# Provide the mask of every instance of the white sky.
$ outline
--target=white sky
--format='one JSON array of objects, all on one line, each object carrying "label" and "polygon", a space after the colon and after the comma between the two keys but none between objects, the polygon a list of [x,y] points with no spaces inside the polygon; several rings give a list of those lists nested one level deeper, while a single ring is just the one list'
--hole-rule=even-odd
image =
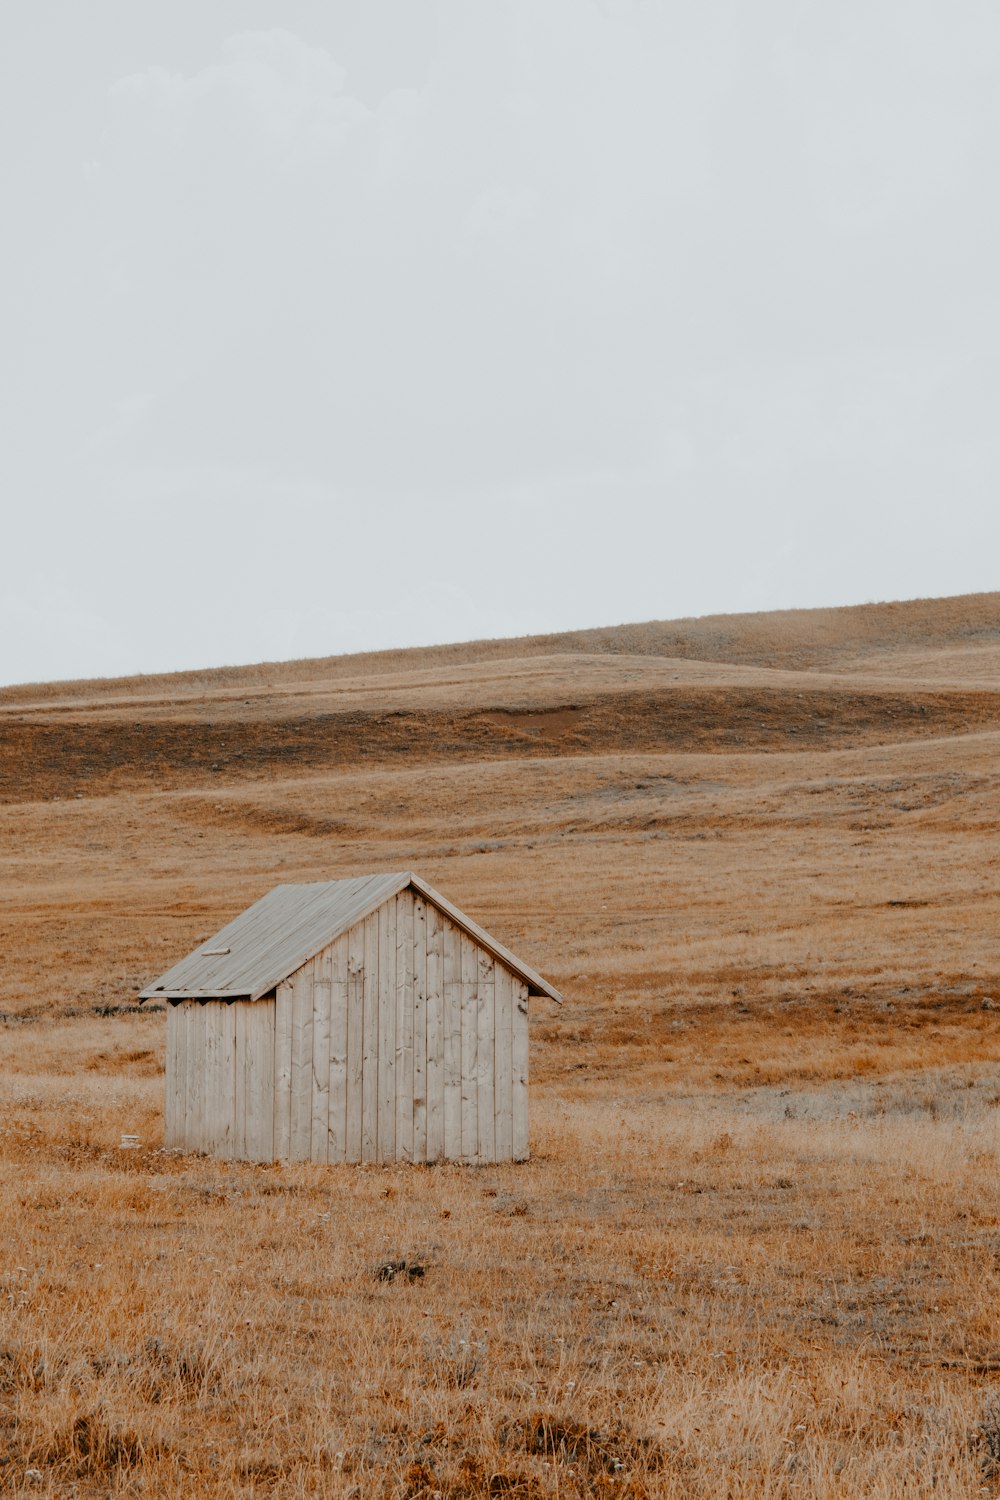
[{"label": "white sky", "polygon": [[0,489],[4,586],[0,600],[0,682],[220,664],[701,613],[959,592],[1000,587],[1000,7],[990,0],[235,0],[5,0],[0,10]]}]

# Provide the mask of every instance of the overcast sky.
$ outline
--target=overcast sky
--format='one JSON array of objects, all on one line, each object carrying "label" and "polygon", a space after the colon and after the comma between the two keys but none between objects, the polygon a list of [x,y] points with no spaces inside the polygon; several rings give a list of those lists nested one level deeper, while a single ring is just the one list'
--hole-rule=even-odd
[{"label": "overcast sky", "polygon": [[0,10],[0,482],[4,585],[0,601],[0,682],[189,667],[705,613],[970,591],[1000,587],[1000,6],[990,0],[355,0],[5,0]]}]

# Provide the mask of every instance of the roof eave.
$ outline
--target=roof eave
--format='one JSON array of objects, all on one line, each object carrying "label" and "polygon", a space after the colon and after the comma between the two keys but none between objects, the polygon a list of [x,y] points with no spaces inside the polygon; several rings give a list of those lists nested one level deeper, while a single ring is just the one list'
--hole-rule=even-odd
[{"label": "roof eave", "polygon": [[563,994],[547,982],[543,981],[539,986],[533,986],[529,984],[529,995],[541,998],[548,998],[552,1000],[560,1006],[564,1004],[564,998]]},{"label": "roof eave", "polygon": [[159,999],[164,1000],[223,1000],[228,1001],[258,999],[270,991],[262,991],[260,996],[253,995],[245,989],[234,991],[215,989],[204,991],[185,989],[180,990],[152,988],[139,993],[139,1001]]},{"label": "roof eave", "polygon": [[526,982],[530,994],[551,999],[560,1006],[565,1002],[562,994],[536,971],[494,938],[413,872],[408,872],[408,884],[433,903],[461,928]]}]

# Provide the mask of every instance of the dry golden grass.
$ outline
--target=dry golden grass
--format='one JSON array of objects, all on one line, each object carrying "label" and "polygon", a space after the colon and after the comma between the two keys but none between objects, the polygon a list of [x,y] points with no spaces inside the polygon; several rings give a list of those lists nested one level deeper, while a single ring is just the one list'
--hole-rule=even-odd
[{"label": "dry golden grass", "polygon": [[[0,1493],[19,1495],[470,1497],[880,1497],[1000,1495],[1000,690],[1000,598],[661,625],[439,651],[0,694],[0,945],[5,985],[0,1007]],[[415,867],[559,984],[569,1003],[532,1011],[532,1162],[488,1169],[249,1167],[162,1151],[163,1014],[130,1012],[138,986],[276,881]]]}]

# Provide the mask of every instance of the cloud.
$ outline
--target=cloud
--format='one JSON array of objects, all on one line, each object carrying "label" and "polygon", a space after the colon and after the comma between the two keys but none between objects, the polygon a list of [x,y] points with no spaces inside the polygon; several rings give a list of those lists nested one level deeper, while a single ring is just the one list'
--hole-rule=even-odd
[{"label": "cloud", "polygon": [[[286,650],[337,648],[324,632],[426,631],[469,636],[513,615],[531,625],[901,592],[981,584],[997,520],[997,238],[1000,20],[985,0],[957,0],[946,17],[932,5],[801,6],[794,0],[678,0],[667,7],[605,0],[380,0],[380,6],[311,9],[309,35],[271,28],[225,37],[219,9],[175,0],[167,23],[123,5],[125,32],[75,23],[81,60],[74,107],[63,97],[76,57],[52,81],[40,66],[16,97],[50,153],[24,156],[3,244],[10,336],[0,348],[9,436],[0,453],[5,493],[16,495],[21,550],[85,563],[108,621],[137,617],[148,572],[218,600],[190,625],[144,615],[161,663]],[[502,604],[458,577],[470,536],[483,537],[506,590]],[[313,570],[293,609],[272,599],[275,575],[301,576],[304,556]],[[416,567],[427,581],[428,603],[394,613]],[[246,588],[262,600],[242,654],[237,647]],[[913,546],[896,538],[901,504],[920,522]],[[381,558],[378,607],[357,558]],[[930,519],[945,495],[952,522],[945,538]],[[39,21],[36,54],[42,60],[52,31]]]},{"label": "cloud", "polygon": [[604,465],[623,444],[643,444],[646,411],[626,389],[622,361],[651,365],[661,296],[656,280],[638,273],[656,258],[657,183],[665,148],[656,124],[658,80],[635,33],[587,4],[563,18],[576,42],[566,49],[554,13],[539,27],[531,7],[453,17],[424,89],[392,92],[370,111],[345,92],[345,72],[328,54],[285,32],[251,33],[228,41],[221,60],[185,77],[152,68],[115,84],[104,188],[109,252],[116,280],[144,305],[146,343],[126,383],[159,386],[150,440],[163,460],[257,461],[372,489],[466,485],[486,475],[579,468],[580,448]]},{"label": "cloud", "polygon": [[342,93],[346,74],[323,48],[308,45],[291,32],[275,29],[232,36],[222,45],[223,59],[188,78],[155,66],[118,80],[111,89],[111,98],[129,112],[130,121],[177,147],[185,137],[210,155],[221,138],[242,150],[276,143],[308,150],[310,142],[334,147],[370,115],[366,107]]}]

